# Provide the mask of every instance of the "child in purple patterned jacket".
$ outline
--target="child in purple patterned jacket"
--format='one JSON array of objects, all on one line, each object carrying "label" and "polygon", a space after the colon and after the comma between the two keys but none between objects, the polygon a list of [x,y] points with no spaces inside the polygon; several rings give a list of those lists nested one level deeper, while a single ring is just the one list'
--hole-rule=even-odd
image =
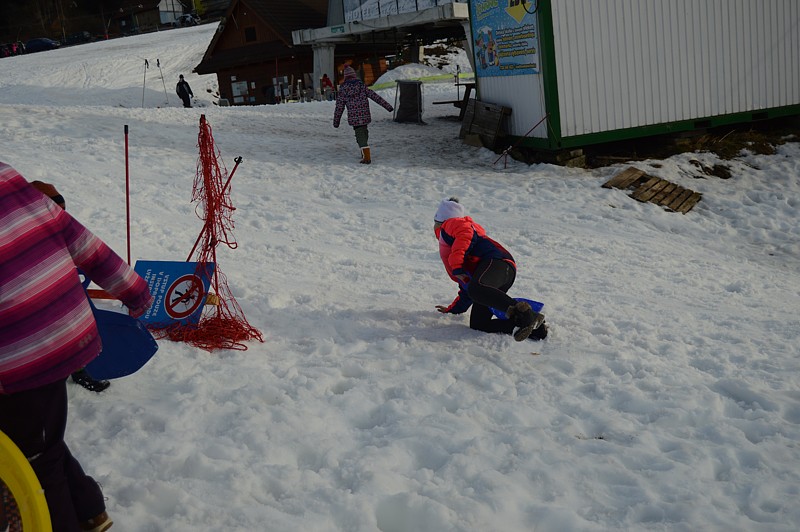
[{"label": "child in purple patterned jacket", "polygon": [[370,154],[368,125],[371,121],[370,107],[368,99],[371,99],[389,111],[393,111],[392,105],[366,86],[358,77],[354,69],[349,65],[344,68],[344,81],[339,88],[334,115],[333,126],[338,129],[345,107],[347,111],[348,124],[353,127],[357,143],[361,150],[362,158],[359,163],[366,164],[371,164],[371,154]]}]

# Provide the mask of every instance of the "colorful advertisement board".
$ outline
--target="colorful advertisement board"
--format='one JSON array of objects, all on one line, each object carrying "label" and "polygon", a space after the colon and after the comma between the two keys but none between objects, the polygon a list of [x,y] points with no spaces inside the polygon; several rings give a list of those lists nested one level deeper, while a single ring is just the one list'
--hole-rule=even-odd
[{"label": "colorful advertisement board", "polygon": [[476,77],[524,75],[540,73],[540,66],[538,52],[538,27],[534,3],[521,0],[479,0],[470,2],[470,9],[472,28],[472,45],[474,50]]}]

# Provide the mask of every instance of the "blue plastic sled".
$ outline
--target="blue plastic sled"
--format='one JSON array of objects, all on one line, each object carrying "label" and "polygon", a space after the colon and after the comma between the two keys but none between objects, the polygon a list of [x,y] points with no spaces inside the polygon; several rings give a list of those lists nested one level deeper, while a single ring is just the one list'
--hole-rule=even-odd
[{"label": "blue plastic sled", "polygon": [[[99,330],[102,343],[102,350],[98,356],[88,364],[85,368],[91,377],[98,380],[114,379],[127,376],[136,372],[150,360],[158,349],[158,344],[146,327],[138,320],[126,314],[104,310],[96,308],[93,302],[89,300]],[[84,286],[88,286],[88,282],[84,282]]]},{"label": "blue plastic sled", "polygon": [[[540,302],[528,299],[522,298],[513,298],[517,301],[524,301],[530,304],[531,307],[534,312],[541,312],[544,306],[544,304]],[[491,308],[492,313],[499,319],[507,319],[504,311],[501,311],[494,308]]]}]

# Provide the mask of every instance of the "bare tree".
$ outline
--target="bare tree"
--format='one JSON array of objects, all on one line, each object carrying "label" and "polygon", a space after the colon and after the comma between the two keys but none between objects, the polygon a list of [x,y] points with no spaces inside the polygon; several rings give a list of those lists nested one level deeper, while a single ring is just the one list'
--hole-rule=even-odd
[{"label": "bare tree", "polygon": [[31,0],[29,4],[34,19],[37,25],[41,27],[43,34],[48,34],[58,20],[58,7],[57,0]]}]

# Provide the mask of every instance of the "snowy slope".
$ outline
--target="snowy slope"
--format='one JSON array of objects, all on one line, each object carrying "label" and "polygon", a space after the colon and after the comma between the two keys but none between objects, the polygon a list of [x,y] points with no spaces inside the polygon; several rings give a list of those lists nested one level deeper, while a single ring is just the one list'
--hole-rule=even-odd
[{"label": "snowy slope", "polygon": [[[228,170],[237,155],[244,158],[232,181],[238,249],[219,249],[219,264],[246,316],[265,336],[246,351],[207,352],[167,340],[147,367],[98,395],[72,385],[68,444],[103,487],[117,531],[500,531],[703,530],[794,531],[800,527],[800,378],[797,339],[800,334],[800,230],[797,223],[800,174],[798,142],[785,144],[772,156],[745,154],[731,162],[732,179],[701,178],[692,158],[710,166],[720,161],[705,152],[634,164],[644,170],[704,194],[701,202],[688,215],[670,213],[599,186],[627,164],[590,171],[499,161],[495,153],[460,143],[455,109],[430,103],[455,96],[452,83],[424,84],[425,125],[400,124],[375,104],[370,134],[374,165],[362,166],[351,128],[332,129],[333,102],[222,108],[214,106],[215,77],[192,74],[214,32],[214,26],[198,26],[0,60],[0,158],[29,178],[53,181],[67,199],[67,209],[121,253],[126,252],[123,125],[129,125],[133,259],[185,260],[202,225],[190,200],[196,170],[198,119],[204,112]],[[471,215],[514,253],[520,267],[512,294],[543,300],[552,335],[538,343],[471,331],[466,316],[439,315],[433,306],[450,302],[457,292],[440,263],[431,223],[437,202],[458,194]],[[198,97],[198,108],[182,109],[173,90],[182,73]],[[432,69],[406,67],[387,79],[418,77]],[[394,103],[393,88],[380,93]]]}]

